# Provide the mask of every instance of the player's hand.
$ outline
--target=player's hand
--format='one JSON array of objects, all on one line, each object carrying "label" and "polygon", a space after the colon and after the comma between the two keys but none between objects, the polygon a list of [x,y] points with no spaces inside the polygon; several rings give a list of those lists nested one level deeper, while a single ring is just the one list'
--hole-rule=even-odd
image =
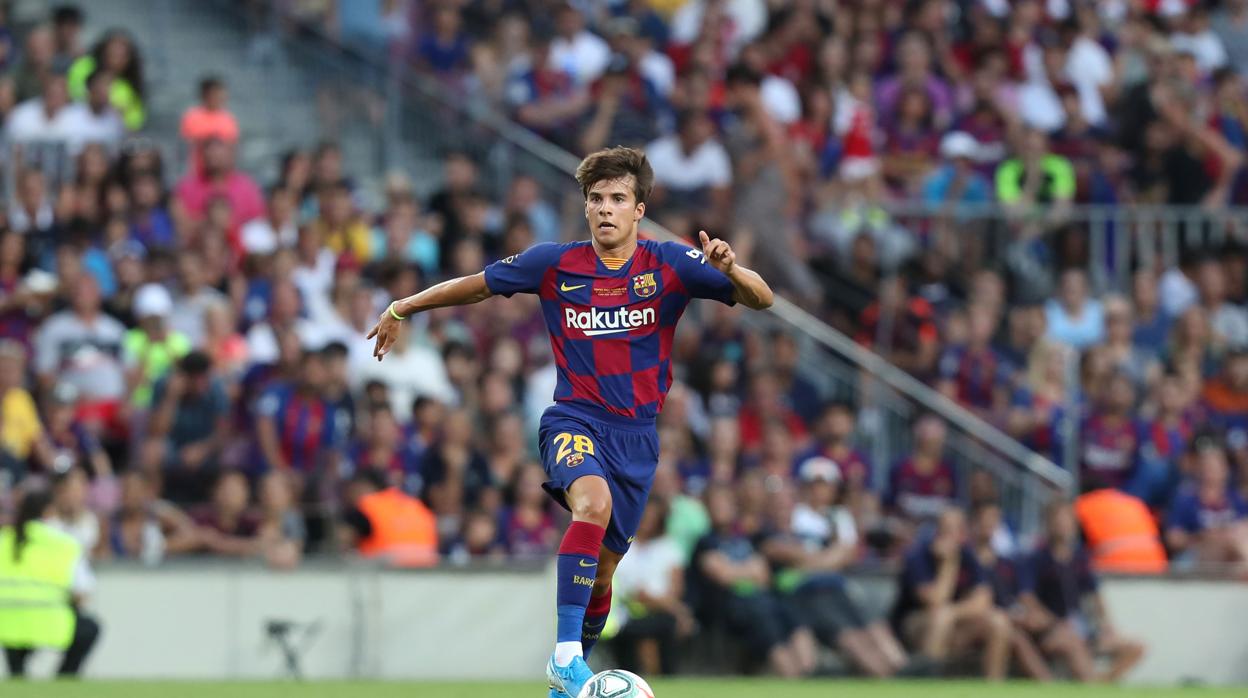
[{"label": "player's hand", "polygon": [[716,269],[725,274],[730,273],[735,265],[735,253],[726,241],[719,239],[711,239],[705,230],[699,232],[699,236],[703,249],[703,253],[710,264]]},{"label": "player's hand", "polygon": [[388,306],[380,315],[378,320],[365,339],[377,338],[373,354],[379,362],[389,352],[392,346],[398,338],[401,331],[401,321],[394,317],[391,312],[392,306]]}]

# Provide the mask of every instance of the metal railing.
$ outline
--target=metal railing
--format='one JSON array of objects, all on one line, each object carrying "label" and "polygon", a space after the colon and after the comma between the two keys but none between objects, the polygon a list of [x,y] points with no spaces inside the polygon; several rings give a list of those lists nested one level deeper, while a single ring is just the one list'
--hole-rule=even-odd
[{"label": "metal railing", "polygon": [[[802,371],[821,387],[824,395],[851,396],[860,408],[859,442],[873,456],[876,485],[883,485],[887,467],[908,453],[912,421],[920,412],[936,413],[951,426],[947,454],[959,469],[963,496],[973,470],[986,470],[996,482],[1008,515],[1023,532],[1035,532],[1046,501],[1073,488],[1072,475],[862,346],[786,298],[778,297],[770,313],[749,313],[747,322],[756,331],[782,330],[798,335],[802,350]],[[281,40],[290,55],[309,56],[316,53],[315,70],[334,73],[337,79],[350,74],[356,86],[374,91],[386,104],[384,123],[368,135],[383,155],[378,164],[406,169],[418,183],[436,181],[442,156],[451,150],[469,152],[483,167],[483,184],[492,194],[502,195],[516,175],[531,177],[560,213],[564,236],[579,235],[580,192],[569,181],[580,158],[549,143],[493,108],[487,100],[477,99],[401,66],[383,52],[338,43],[314,26],[300,25],[297,31],[284,33]],[[651,222],[645,231],[661,239],[675,236]]]}]

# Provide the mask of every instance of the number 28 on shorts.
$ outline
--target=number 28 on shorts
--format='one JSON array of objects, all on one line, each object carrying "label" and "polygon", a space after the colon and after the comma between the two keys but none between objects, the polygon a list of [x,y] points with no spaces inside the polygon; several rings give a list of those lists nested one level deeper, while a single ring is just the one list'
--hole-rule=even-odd
[{"label": "number 28 on shorts", "polygon": [[563,432],[554,436],[553,441],[558,447],[555,459],[556,463],[566,461],[566,467],[575,467],[581,464],[584,460],[585,455],[595,456],[595,450],[593,442],[588,436]]}]

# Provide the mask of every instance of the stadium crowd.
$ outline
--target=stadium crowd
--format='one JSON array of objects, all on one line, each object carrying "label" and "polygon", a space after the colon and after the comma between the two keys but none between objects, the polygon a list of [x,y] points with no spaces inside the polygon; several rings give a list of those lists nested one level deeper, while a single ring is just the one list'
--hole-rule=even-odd
[{"label": "stadium crowd", "polygon": [[[1085,490],[1141,499],[1161,526],[1150,531],[1176,564],[1248,563],[1248,250],[1237,246],[1187,254],[1176,268],[1138,268],[1128,295],[1098,295],[1088,280],[1085,232],[1052,214],[1067,203],[1166,203],[1224,207],[1243,202],[1242,151],[1248,144],[1248,1],[768,2],[761,0],[581,3],[493,0],[464,2],[375,4],[288,1],[282,7],[348,41],[386,39],[394,53],[468,98],[492,101],[529,128],[578,153],[615,143],[646,145],[660,184],[650,211],[678,234],[718,229],[785,291],[1032,448],[1061,460],[1072,436]],[[400,562],[413,565],[549,558],[565,517],[542,493],[534,427],[552,392],[555,372],[536,300],[524,296],[420,315],[382,365],[362,338],[390,300],[543,242],[581,234],[532,178],[517,177],[497,200],[484,194],[481,164],[462,152],[447,154],[439,191],[422,198],[403,174],[387,176],[380,208],[365,209],[358,182],[332,141],[291,149],[275,181],[260,183],[234,165],[247,129],[230,115],[228,84],[206,76],[179,126],[191,158],[182,172],[145,138],[143,55],[120,30],[84,47],[81,12],[67,5],[27,32],[9,31],[0,6],[0,109],[11,193],[0,218],[0,493],[51,480],[58,520],[101,560],[160,561],[208,554],[259,559],[289,569],[306,553],[378,552],[393,519],[410,526]],[[823,394],[802,374],[793,337],[749,333],[734,309],[713,305],[677,339],[678,377],[661,416],[655,514],[617,574],[629,611],[619,635],[648,671],[672,659],[652,642],[688,634],[697,623],[747,629],[748,648],[780,674],[810,673],[815,643],[837,648],[871,676],[924,668],[897,640],[933,661],[972,641],[984,645],[984,672],[999,677],[1012,653],[1030,675],[1045,679],[1044,657],[1061,654],[1078,678],[1095,678],[1091,653],[1112,654],[1114,676],[1138,659],[1142,648],[1116,634],[1100,607],[1092,640],[1068,619],[1096,581],[1071,529],[1071,509],[1056,507],[1035,553],[1015,540],[986,473],[956,472],[945,457],[945,423],[930,415],[915,420],[913,454],[898,463],[872,463],[856,446],[855,407]],[[1000,256],[953,253],[943,232],[889,214],[890,203],[917,200],[933,206],[998,203],[1025,214],[1041,206],[1053,220]],[[867,558],[901,560],[901,601],[889,625],[864,613],[835,572]],[[1086,537],[1096,525],[1095,506],[1076,506]],[[971,501],[957,502],[959,477],[970,478]],[[1056,429],[1071,414],[1074,434]]]}]

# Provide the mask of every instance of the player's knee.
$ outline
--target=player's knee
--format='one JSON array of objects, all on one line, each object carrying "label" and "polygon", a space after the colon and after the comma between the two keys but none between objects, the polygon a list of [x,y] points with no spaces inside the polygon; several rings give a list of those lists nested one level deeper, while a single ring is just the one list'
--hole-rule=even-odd
[{"label": "player's knee", "polygon": [[604,491],[603,493],[590,492],[576,498],[571,507],[574,520],[590,522],[605,528],[610,521],[612,505],[609,493]]}]

